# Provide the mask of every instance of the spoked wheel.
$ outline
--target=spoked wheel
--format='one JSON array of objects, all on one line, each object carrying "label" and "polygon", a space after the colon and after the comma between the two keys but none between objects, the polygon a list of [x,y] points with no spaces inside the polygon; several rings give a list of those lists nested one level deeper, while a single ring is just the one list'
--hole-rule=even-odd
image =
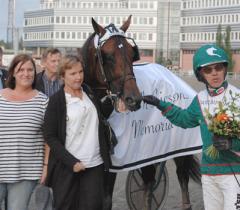
[{"label": "spoked wheel", "polygon": [[[137,169],[129,172],[127,177],[126,184],[126,197],[128,205],[131,210],[142,210],[144,205],[144,198],[143,200],[144,192],[144,184],[142,179],[141,170]],[[165,162],[163,162],[155,165],[156,169],[155,179],[156,181],[154,184],[152,193],[151,202],[151,210],[161,210],[164,205],[167,199],[168,194],[168,190],[169,180],[167,170],[165,166]]]}]

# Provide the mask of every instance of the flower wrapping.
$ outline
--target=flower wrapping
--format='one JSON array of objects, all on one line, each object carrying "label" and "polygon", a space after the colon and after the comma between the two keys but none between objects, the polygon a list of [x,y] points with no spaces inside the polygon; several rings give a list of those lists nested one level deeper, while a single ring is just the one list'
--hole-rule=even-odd
[{"label": "flower wrapping", "polygon": [[[230,139],[240,139],[240,108],[239,104],[240,94],[234,94],[234,96],[231,90],[229,91],[231,98],[230,96],[230,100],[227,100],[225,96],[223,97],[223,101],[219,101],[215,109],[214,108],[214,113],[210,113],[208,109],[205,109],[207,124],[208,122],[208,128],[214,135],[219,136]],[[219,151],[212,145],[211,144],[205,151],[207,155],[213,159],[215,159],[219,157]]]}]

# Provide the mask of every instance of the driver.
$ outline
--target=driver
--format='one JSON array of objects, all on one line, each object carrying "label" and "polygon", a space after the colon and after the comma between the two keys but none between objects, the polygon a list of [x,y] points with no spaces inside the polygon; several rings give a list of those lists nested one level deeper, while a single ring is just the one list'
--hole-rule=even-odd
[{"label": "driver", "polygon": [[[213,112],[220,101],[223,101],[224,97],[228,100],[231,100],[231,93],[236,94],[240,94],[240,90],[227,82],[226,77],[229,61],[226,52],[218,46],[208,44],[201,47],[197,50],[193,58],[193,66],[195,75],[199,81],[204,83],[206,85],[206,89],[198,93],[186,109],[182,109],[173,104],[172,103],[160,100],[154,96],[144,96],[143,99],[144,102],[155,106],[162,111],[162,114],[175,125],[184,128],[190,128],[200,126],[203,145],[203,149],[201,165],[203,195],[205,210],[230,210],[237,209],[240,193],[240,158],[233,152],[240,152],[240,139],[221,138],[217,138],[209,131],[207,122],[206,121],[206,109]],[[206,149],[212,144],[220,151],[218,156],[215,160],[206,154]],[[240,107],[240,98],[237,103]]]}]

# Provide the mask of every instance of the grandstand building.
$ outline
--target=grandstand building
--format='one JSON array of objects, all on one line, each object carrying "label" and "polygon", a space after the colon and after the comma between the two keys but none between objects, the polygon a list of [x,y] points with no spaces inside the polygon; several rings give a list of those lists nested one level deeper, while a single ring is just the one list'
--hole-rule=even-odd
[{"label": "grandstand building", "polygon": [[222,31],[225,36],[225,29],[228,25],[231,26],[231,30],[230,37],[233,55],[233,59],[235,63],[234,70],[236,72],[240,72],[240,0],[182,0],[181,3],[180,43],[180,66],[182,70],[187,71],[192,70],[192,58],[197,48],[204,44],[216,42],[216,37],[218,25],[221,24],[223,31]]},{"label": "grandstand building", "polygon": [[180,0],[103,0],[41,0],[41,6],[39,10],[25,12],[24,17],[24,35],[23,40],[25,48],[35,49],[39,55],[43,49],[47,47],[57,47],[62,49],[81,48],[86,39],[93,31],[91,23],[91,18],[93,18],[101,25],[105,26],[112,23],[118,26],[122,25],[123,21],[130,15],[132,15],[132,22],[128,31],[127,35],[134,38],[140,50],[141,57],[143,61],[168,60],[177,67],[179,63],[179,50]]}]

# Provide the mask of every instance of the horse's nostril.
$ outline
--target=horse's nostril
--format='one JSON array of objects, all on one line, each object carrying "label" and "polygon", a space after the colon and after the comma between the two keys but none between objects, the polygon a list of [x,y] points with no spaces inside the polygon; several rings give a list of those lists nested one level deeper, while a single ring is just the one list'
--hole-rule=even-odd
[{"label": "horse's nostril", "polygon": [[135,100],[131,97],[126,97],[125,100],[126,104],[131,106],[135,104]]}]

